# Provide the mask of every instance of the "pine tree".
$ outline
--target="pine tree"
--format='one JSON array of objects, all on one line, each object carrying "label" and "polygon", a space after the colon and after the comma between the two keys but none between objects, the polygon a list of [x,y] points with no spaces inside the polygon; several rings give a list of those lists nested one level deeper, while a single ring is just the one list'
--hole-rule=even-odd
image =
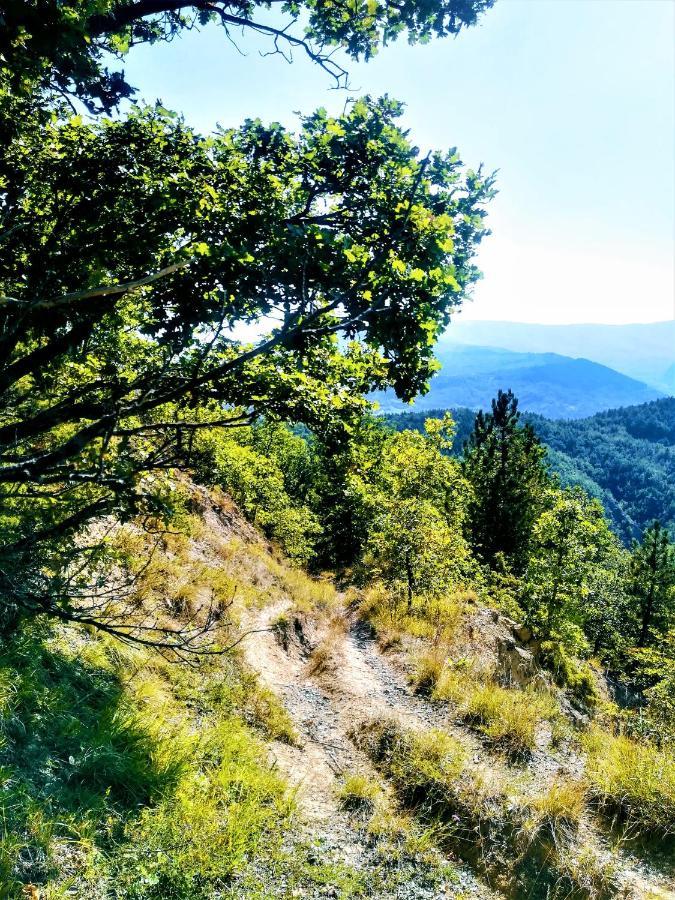
[{"label": "pine tree", "polygon": [[506,392],[500,390],[490,413],[478,412],[473,431],[465,448],[464,474],[472,489],[468,520],[469,536],[477,554],[488,564],[493,565],[499,553],[505,557],[515,572],[522,572],[527,562],[527,551],[534,522],[540,510],[543,491],[549,481],[544,461],[545,451],[530,424],[521,425],[517,399],[510,390]]},{"label": "pine tree", "polygon": [[657,520],[646,530],[641,544],[636,544],[633,549],[630,570],[630,592],[636,600],[639,630],[637,641],[637,647],[646,647],[653,643],[656,637],[665,632],[669,624],[675,617],[675,546],[669,539],[667,532]]}]

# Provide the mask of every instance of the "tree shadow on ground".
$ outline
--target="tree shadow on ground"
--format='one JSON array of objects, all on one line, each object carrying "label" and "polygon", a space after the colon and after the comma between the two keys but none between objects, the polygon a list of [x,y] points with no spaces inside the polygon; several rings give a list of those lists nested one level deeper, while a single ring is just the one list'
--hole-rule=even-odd
[{"label": "tree shadow on ground", "polygon": [[113,669],[79,659],[66,648],[60,648],[46,624],[32,623],[0,641],[0,898],[14,896],[12,887],[28,882],[42,883],[51,875],[54,841],[72,849],[91,843],[102,846],[120,836],[124,820],[175,784],[181,766],[159,754],[148,717],[144,720],[125,698],[123,680]]}]

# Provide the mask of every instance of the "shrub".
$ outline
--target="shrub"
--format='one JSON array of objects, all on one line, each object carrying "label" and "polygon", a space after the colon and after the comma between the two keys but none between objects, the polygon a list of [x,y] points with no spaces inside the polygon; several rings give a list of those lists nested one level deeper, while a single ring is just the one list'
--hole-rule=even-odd
[{"label": "shrub", "polygon": [[614,735],[596,728],[590,732],[586,742],[588,751],[587,772],[591,793],[600,807],[625,821],[629,831],[645,836],[665,837],[675,835],[675,755],[672,748],[665,747],[660,749],[649,743],[640,743],[625,735]]}]

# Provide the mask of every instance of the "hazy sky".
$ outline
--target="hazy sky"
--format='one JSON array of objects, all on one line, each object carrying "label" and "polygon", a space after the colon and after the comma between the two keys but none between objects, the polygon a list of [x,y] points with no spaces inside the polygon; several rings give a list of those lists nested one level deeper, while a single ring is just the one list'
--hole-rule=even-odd
[{"label": "hazy sky", "polygon": [[635,322],[675,318],[675,0],[499,0],[478,26],[452,38],[413,48],[401,41],[385,49],[370,64],[350,64],[352,91],[333,91],[328,77],[297,53],[293,66],[276,57],[260,57],[267,44],[248,35],[237,37],[242,56],[215,26],[163,46],[134,49],[126,64],[127,75],[147,101],[160,98],[201,130],[238,124],[247,116],[294,125],[297,111],[308,112],[319,105],[338,113],[350,95],[387,93],[407,103],[404,123],[421,149],[457,147],[467,165],[498,169],[498,193],[488,218],[493,234],[485,241],[478,261],[485,274],[464,314],[466,318],[548,322]]}]

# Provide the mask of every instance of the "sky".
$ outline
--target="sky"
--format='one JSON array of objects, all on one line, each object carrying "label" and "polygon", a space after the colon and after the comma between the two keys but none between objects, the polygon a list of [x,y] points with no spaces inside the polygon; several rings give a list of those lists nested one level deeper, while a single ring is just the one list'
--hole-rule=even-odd
[{"label": "sky", "polygon": [[146,101],[160,100],[205,133],[217,125],[235,126],[250,116],[295,127],[298,115],[322,106],[338,114],[351,96],[388,94],[406,102],[403,123],[420,149],[457,147],[467,166],[497,170],[498,196],[491,202],[488,222],[492,232],[482,245],[477,262],[484,273],[461,317],[547,323],[599,322],[606,323],[650,322],[675,318],[675,0],[499,0],[478,25],[456,36],[413,48],[402,40],[385,48],[368,64],[348,62],[351,90],[335,91],[328,76],[297,52],[291,66],[278,56],[261,56],[270,44],[250,34],[236,35],[239,50],[227,41],[218,25],[190,33],[169,44],[135,48],[125,62],[126,75]]}]

